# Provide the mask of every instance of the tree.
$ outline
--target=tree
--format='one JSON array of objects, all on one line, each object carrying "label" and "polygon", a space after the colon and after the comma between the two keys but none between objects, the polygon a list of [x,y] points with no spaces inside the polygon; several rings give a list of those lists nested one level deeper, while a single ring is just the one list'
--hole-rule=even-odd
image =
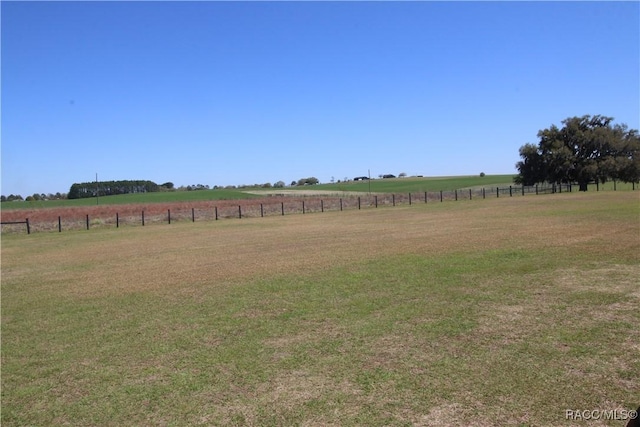
[{"label": "tree", "polygon": [[296,183],[292,182],[292,186],[295,185],[299,186],[310,185],[314,185],[319,183],[319,180],[315,177],[310,177],[308,178],[303,178],[299,179]]},{"label": "tree", "polygon": [[514,180],[517,184],[530,185],[541,182],[562,183],[578,182],[581,191],[587,191],[588,182],[605,182],[609,180],[620,180],[626,182],[637,182],[640,178],[640,137],[637,130],[630,129],[624,124],[612,124],[614,118],[597,115],[593,116],[586,115],[581,117],[571,117],[562,121],[564,126],[560,128],[554,125],[538,132],[539,145],[529,143],[522,146],[519,151],[522,160],[516,164],[519,174]]}]

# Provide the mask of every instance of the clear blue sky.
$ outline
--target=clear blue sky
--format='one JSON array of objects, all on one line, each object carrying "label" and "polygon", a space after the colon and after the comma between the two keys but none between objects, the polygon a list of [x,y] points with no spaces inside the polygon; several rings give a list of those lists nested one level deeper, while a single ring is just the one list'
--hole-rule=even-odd
[{"label": "clear blue sky", "polygon": [[99,180],[146,179],[160,183],[222,185],[286,182],[313,175],[323,182],[361,175],[399,174],[434,176],[514,173],[520,145],[537,141],[536,132],[571,116],[603,114],[638,130],[640,117],[640,8],[638,2],[84,2],[1,2],[2,40],[2,195],[67,192],[72,183]]}]

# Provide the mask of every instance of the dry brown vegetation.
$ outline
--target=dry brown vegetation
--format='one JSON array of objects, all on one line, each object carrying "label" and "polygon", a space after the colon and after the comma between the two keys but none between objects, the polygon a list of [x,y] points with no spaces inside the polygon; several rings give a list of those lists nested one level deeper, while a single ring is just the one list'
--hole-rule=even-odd
[{"label": "dry brown vegetation", "polygon": [[[612,421],[572,421],[564,418],[565,408],[606,409],[638,407],[640,365],[640,291],[640,231],[638,194],[612,193],[572,194],[409,206],[161,226],[8,236],[2,245],[3,327],[3,398],[5,426],[55,422],[71,424],[114,425],[128,421],[138,425],[559,425],[621,425]],[[32,361],[51,359],[47,370]],[[35,312],[42,322],[29,323]]]}]

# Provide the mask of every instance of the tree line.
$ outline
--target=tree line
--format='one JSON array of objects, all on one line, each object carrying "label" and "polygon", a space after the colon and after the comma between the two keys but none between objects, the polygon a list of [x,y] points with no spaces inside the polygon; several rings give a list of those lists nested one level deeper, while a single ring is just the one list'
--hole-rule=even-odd
[{"label": "tree line", "polygon": [[562,121],[563,127],[551,126],[538,132],[539,144],[527,143],[520,148],[519,153],[522,160],[515,164],[520,174],[513,180],[517,184],[528,186],[543,182],[554,183],[578,183],[580,191],[587,191],[589,182],[602,183],[609,181],[636,182],[640,181],[640,136],[637,129],[629,129],[626,124],[613,124],[613,117],[584,115],[580,117],[571,117]]},{"label": "tree line", "polygon": [[122,180],[120,181],[111,181],[75,183],[71,185],[68,195],[68,199],[75,199],[124,194],[155,192],[160,191],[160,186],[154,182],[146,180]]}]

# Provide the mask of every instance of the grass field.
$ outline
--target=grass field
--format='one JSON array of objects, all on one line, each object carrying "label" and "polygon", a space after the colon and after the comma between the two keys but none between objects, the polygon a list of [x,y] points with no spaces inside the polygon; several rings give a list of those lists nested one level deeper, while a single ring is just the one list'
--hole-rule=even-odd
[{"label": "grass field", "polygon": [[[450,191],[463,188],[485,186],[489,188],[499,185],[508,187],[513,182],[513,175],[490,175],[484,177],[472,176],[423,178],[372,179],[370,187],[368,181],[346,182],[334,184],[323,184],[299,187],[286,187],[286,190],[297,190],[301,192],[317,191],[318,193],[327,192],[367,192],[394,193],[436,191]],[[259,197],[260,192],[267,193],[278,189],[247,188],[246,190],[236,189],[226,189],[162,192],[130,194],[102,197],[97,202],[104,205],[141,204],[201,202],[205,201],[246,199]],[[85,198],[87,199],[7,202],[2,203],[2,210],[95,206],[96,198]]]},{"label": "grass field", "polygon": [[169,227],[133,227],[125,233],[109,228],[83,232],[8,235],[2,237],[2,426],[90,425],[94,426],[281,425],[556,426],[622,426],[624,421],[566,420],[566,409],[596,410],[633,409],[640,405],[640,204],[637,192],[609,191],[470,201],[218,222],[184,223]]},{"label": "grass field", "polygon": [[31,201],[14,201],[2,203],[2,209],[31,209],[68,207],[69,208],[75,207],[96,206],[96,204],[109,205],[138,204],[168,203],[183,202],[195,202],[215,200],[233,200],[254,198],[258,196],[238,190],[228,189],[217,189],[215,190],[174,191],[143,193],[117,195],[95,198],[72,199]]},{"label": "grass field", "polygon": [[[285,187],[281,193],[289,195],[307,195],[314,192],[318,194],[327,193],[335,194],[340,192],[351,193],[422,193],[426,191],[448,191],[485,188],[490,192],[498,186],[502,188],[513,185],[513,175],[487,175],[483,177],[477,176],[430,177],[415,177],[388,179],[374,179],[370,181],[353,181],[305,186]],[[49,208],[70,208],[93,207],[97,205],[167,204],[176,203],[198,203],[215,201],[248,199],[257,198],[272,193],[277,193],[279,189],[271,188],[265,189],[257,188],[159,192],[118,195],[94,198],[65,200],[23,201],[2,202],[1,207],[3,211],[26,210]],[[616,189],[624,191],[634,188],[634,184],[608,182],[597,187],[594,183],[589,185],[590,191],[610,191]]]}]

